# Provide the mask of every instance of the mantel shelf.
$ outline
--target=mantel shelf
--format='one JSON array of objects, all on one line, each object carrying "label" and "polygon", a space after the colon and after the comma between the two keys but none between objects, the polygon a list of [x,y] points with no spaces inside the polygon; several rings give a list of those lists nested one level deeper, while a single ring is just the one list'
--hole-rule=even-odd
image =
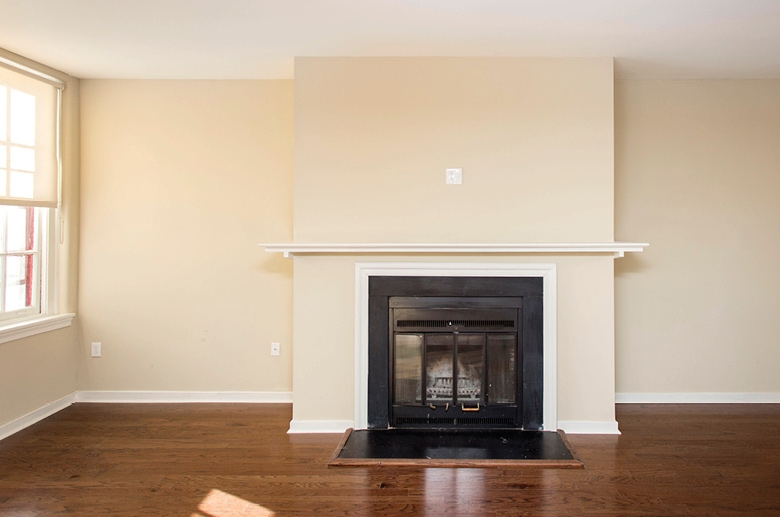
[{"label": "mantel shelf", "polygon": [[496,244],[474,243],[353,243],[260,243],[259,246],[271,253],[283,253],[286,258],[296,255],[311,254],[467,254],[538,254],[542,253],[553,254],[610,254],[616,257],[623,257],[626,252],[642,252],[648,243],[607,242],[603,243],[518,243]]}]

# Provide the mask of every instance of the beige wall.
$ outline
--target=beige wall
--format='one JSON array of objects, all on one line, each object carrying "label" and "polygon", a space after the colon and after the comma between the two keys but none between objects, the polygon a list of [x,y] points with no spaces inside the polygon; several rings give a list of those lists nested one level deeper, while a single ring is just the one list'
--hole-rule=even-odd
[{"label": "beige wall", "polygon": [[73,325],[64,329],[48,332],[31,337],[0,344],[0,427],[74,393],[76,388],[77,355],[76,357],[77,327]]},{"label": "beige wall", "polygon": [[[296,60],[295,109],[295,239],[300,242],[523,242],[612,241],[613,232],[613,83],[611,59],[377,58],[308,58]],[[351,420],[354,414],[355,262],[394,260],[417,261],[492,261],[556,262],[558,266],[559,419],[614,423],[614,369],[613,258],[601,256],[569,257],[343,257],[295,257],[294,306],[294,420]],[[463,167],[463,186],[445,186],[445,168]]]},{"label": "beige wall", "polygon": [[[77,319],[73,326],[20,340],[0,344],[0,427],[73,393],[76,389],[77,351]],[[79,81],[60,72],[0,49],[0,54],[48,73],[66,82],[66,87],[63,93],[62,146],[62,199],[61,210],[63,234],[61,242],[57,244],[58,278],[58,311],[62,313],[75,312],[77,304],[79,221]]]},{"label": "beige wall", "polygon": [[[593,242],[613,240],[613,86],[612,59],[423,58],[301,58],[295,62],[295,240],[302,242]],[[444,185],[445,168],[463,168],[463,186]]]},{"label": "beige wall", "polygon": [[616,262],[617,391],[627,393],[780,392],[780,317],[780,266],[780,81],[621,81],[616,84],[616,238],[639,239],[652,243],[645,252]]},{"label": "beige wall", "polygon": [[[291,81],[143,81],[87,80],[82,82],[82,228],[80,303],[82,334],[79,352],[79,390],[281,391],[291,390],[291,263],[279,257],[263,253],[256,244],[263,241],[289,241],[292,237],[292,162],[293,86]],[[103,358],[89,358],[91,341],[103,342]],[[270,342],[282,342],[282,356],[270,357]]]},{"label": "beige wall", "polygon": [[[63,192],[64,242],[58,251],[60,311],[78,311],[77,326],[0,345],[0,426],[77,390],[283,391],[292,389],[292,261],[261,252],[255,243],[292,240],[293,83],[289,81],[83,81],[80,109],[79,80],[67,78],[64,107]],[[610,60],[427,59],[311,59],[297,60],[295,139],[295,238],[300,241],[584,241],[612,239],[612,85]],[[648,250],[615,261],[617,391],[627,393],[708,392],[780,392],[778,307],[780,239],[780,81],[619,81],[615,88],[615,235],[617,240],[650,241]],[[296,350],[296,418],[348,420],[353,417],[354,257],[295,259]],[[612,417],[611,259],[551,256],[520,259],[559,264],[559,419],[605,421]],[[446,167],[464,168],[463,186],[444,186]],[[319,317],[336,323],[325,340],[312,331]],[[327,292],[338,299],[317,317],[313,308]],[[361,257],[365,260],[439,261],[440,257]],[[89,359],[89,342],[103,341],[104,358]],[[396,211],[396,220],[366,212],[367,207]],[[269,342],[282,341],[282,357],[270,358]],[[80,159],[84,169],[83,185],[78,184]],[[508,223],[491,224],[500,215]]]}]

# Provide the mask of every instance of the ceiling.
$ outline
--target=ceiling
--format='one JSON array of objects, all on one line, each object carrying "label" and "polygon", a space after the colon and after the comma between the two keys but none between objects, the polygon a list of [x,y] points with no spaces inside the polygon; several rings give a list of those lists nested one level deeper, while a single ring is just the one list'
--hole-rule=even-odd
[{"label": "ceiling", "polygon": [[82,78],[258,79],[293,78],[293,56],[462,56],[615,57],[617,77],[645,79],[741,78],[780,78],[780,0],[70,0],[0,0],[0,47]]}]

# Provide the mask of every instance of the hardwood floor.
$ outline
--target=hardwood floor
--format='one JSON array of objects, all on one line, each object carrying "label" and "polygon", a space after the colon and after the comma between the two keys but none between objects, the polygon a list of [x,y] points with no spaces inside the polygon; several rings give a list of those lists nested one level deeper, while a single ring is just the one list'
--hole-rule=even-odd
[{"label": "hardwood floor", "polygon": [[341,435],[286,435],[291,413],[290,405],[216,404],[156,405],[137,404],[76,404],[0,442],[0,515],[30,515],[192,516],[221,517],[274,515],[444,515],[507,516],[511,515],[576,516],[780,515],[780,405],[618,405],[621,436],[568,435],[571,443],[585,464],[585,470],[520,468],[516,469],[455,469],[396,467],[360,468],[326,466]]}]

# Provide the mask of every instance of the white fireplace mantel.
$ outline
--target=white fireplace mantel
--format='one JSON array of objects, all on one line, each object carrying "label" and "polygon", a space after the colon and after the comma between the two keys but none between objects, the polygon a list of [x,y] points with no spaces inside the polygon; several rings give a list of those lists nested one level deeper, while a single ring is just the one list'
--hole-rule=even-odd
[{"label": "white fireplace mantel", "polygon": [[[562,429],[570,433],[620,434],[615,420],[558,420],[557,327],[557,262],[551,255],[582,257],[597,255],[606,259],[622,257],[628,252],[643,252],[648,243],[604,242],[599,243],[506,243],[502,244],[468,243],[399,243],[391,244],[369,243],[262,243],[258,245],[270,253],[283,253],[288,259],[297,256],[348,256],[355,261],[355,297],[354,334],[355,350],[354,419],[350,421],[342,420],[313,420],[294,418],[290,424],[289,433],[340,432],[349,427],[366,429],[368,420],[368,290],[369,278],[373,276],[418,276],[541,277],[543,281],[543,338],[544,376],[543,429]],[[432,255],[442,259],[434,262],[368,262],[380,259],[382,255],[407,255]],[[526,257],[524,261],[498,262],[453,262],[449,260],[456,255],[479,257],[500,256]],[[542,261],[525,262],[534,255]],[[295,312],[293,318],[301,322],[301,317]],[[295,287],[302,290],[304,299],[306,287]]]},{"label": "white fireplace mantel", "polygon": [[479,243],[260,243],[259,246],[271,253],[283,253],[287,259],[295,255],[310,254],[508,254],[612,254],[615,258],[623,257],[626,252],[642,252],[648,243],[607,242],[603,243],[509,243],[501,244]]}]

